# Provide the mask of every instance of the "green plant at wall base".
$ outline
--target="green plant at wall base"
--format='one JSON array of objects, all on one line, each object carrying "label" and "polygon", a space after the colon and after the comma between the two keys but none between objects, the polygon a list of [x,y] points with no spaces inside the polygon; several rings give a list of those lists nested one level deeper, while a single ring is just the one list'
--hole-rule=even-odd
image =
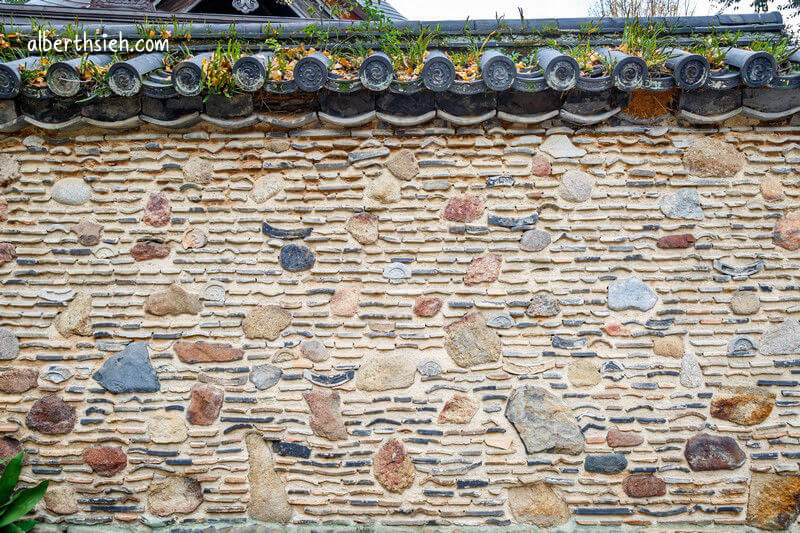
[{"label": "green plant at wall base", "polygon": [[29,531],[37,524],[34,519],[22,520],[20,519],[30,512],[43,497],[50,481],[43,481],[33,487],[27,488],[14,492],[21,470],[23,459],[23,451],[3,461],[0,465],[5,464],[5,469],[0,480],[0,533],[23,533]]}]

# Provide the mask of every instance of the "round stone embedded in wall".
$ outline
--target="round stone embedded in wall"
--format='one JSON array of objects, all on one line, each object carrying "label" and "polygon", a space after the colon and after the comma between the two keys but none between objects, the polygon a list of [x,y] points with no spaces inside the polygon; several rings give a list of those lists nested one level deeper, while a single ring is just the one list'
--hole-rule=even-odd
[{"label": "round stone embedded in wall", "polygon": [[591,196],[593,180],[589,175],[584,172],[576,170],[569,170],[561,178],[561,184],[559,188],[559,195],[563,200],[574,203],[580,203],[588,200]]},{"label": "round stone embedded in wall", "polygon": [[329,354],[325,346],[321,341],[314,339],[311,339],[300,342],[300,348],[301,354],[306,358],[314,362],[321,362],[326,360],[329,358]]},{"label": "round stone embedded in wall", "polygon": [[533,317],[548,317],[557,316],[560,312],[560,305],[557,299],[548,293],[544,292],[539,292],[533,296],[526,310],[526,315]]},{"label": "round stone embedded in wall", "polygon": [[703,137],[696,141],[685,151],[683,159],[686,166],[691,173],[701,177],[717,177],[732,178],[742,169],[746,161],[745,156],[733,144],[709,137]]},{"label": "round stone embedded in wall", "polygon": [[760,307],[760,301],[758,296],[756,293],[747,291],[740,291],[733,295],[730,302],[730,307],[734,314],[741,315],[751,315],[757,313]]},{"label": "round stone embedded in wall", "polygon": [[550,160],[546,157],[541,155],[537,155],[532,158],[531,171],[532,175],[539,177],[546,177],[551,175],[552,171]]},{"label": "round stone embedded in wall", "polygon": [[29,411],[26,417],[26,424],[28,428],[38,432],[50,435],[55,435],[69,433],[73,429],[76,422],[76,409],[65,401],[55,395],[48,395],[36,401]]},{"label": "round stone embedded in wall", "polygon": [[185,233],[182,239],[182,245],[184,249],[195,249],[204,247],[207,243],[207,237],[205,233],[198,228],[192,228]]},{"label": "round stone embedded in wall", "polygon": [[91,193],[91,189],[81,178],[64,178],[57,181],[52,189],[51,198],[55,201],[62,204],[76,206],[81,205],[89,201]]},{"label": "round stone embedded in wall", "polygon": [[435,360],[427,360],[420,363],[417,368],[421,375],[428,377],[435,377],[441,374],[442,368],[439,362]]},{"label": "round stone embedded in wall", "polygon": [[704,215],[697,190],[685,188],[672,193],[662,196],[659,206],[663,214],[669,218],[676,219],[702,220]]},{"label": "round stone embedded in wall", "polygon": [[292,272],[297,272],[307,270],[313,267],[316,261],[313,252],[306,246],[292,244],[288,244],[281,248],[279,259],[282,267],[286,270]]},{"label": "round stone embedded in wall", "polygon": [[522,237],[520,241],[520,249],[524,251],[533,252],[537,252],[546,248],[551,242],[551,236],[547,231],[539,230],[528,230],[522,234]]},{"label": "round stone embedded in wall", "polygon": [[249,379],[257,389],[262,390],[268,389],[278,383],[283,373],[280,368],[269,364],[260,365],[254,366],[250,374]]},{"label": "round stone embedded in wall", "polygon": [[346,223],[345,228],[359,244],[371,244],[376,242],[379,238],[378,217],[368,213],[359,213],[352,216]]}]

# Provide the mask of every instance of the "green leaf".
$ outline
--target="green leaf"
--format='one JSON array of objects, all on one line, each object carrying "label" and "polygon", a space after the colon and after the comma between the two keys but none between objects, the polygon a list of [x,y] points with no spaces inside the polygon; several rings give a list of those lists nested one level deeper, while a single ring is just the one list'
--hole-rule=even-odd
[{"label": "green leaf", "polygon": [[36,524],[36,520],[19,520],[0,529],[0,533],[26,533],[32,529]]},{"label": "green leaf", "polygon": [[18,481],[22,465],[23,456],[23,452],[19,452],[7,464],[0,480],[0,502],[4,503],[8,501],[14,488]]},{"label": "green leaf", "polygon": [[15,495],[13,501],[5,510],[0,519],[0,527],[6,526],[10,524],[23,516],[33,509],[38,502],[42,499],[50,481],[43,481],[34,487],[25,489]]}]

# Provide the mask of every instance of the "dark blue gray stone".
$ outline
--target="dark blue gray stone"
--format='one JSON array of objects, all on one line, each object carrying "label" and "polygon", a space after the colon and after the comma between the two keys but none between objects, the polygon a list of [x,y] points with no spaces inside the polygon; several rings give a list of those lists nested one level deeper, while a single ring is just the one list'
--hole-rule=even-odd
[{"label": "dark blue gray stone", "polygon": [[93,374],[93,378],[105,389],[114,393],[141,392],[155,392],[160,390],[160,384],[155,371],[150,361],[148,348],[145,342],[137,341],[129,344],[120,352],[107,359],[100,369]]},{"label": "dark blue gray stone", "polygon": [[262,230],[265,235],[275,238],[287,240],[303,239],[309,236],[312,232],[314,228],[283,229],[277,228],[263,221],[262,226]]},{"label": "dark blue gray stone", "polygon": [[625,470],[628,463],[626,457],[622,454],[614,454],[589,455],[585,459],[584,467],[587,472],[609,474],[616,474]]},{"label": "dark blue gray stone", "polygon": [[514,186],[515,182],[515,178],[508,176],[504,176],[492,176],[487,178],[486,186],[489,187]]},{"label": "dark blue gray stone", "polygon": [[488,224],[498,226],[514,229],[514,228],[525,229],[530,229],[526,226],[530,226],[534,224],[538,221],[538,214],[533,214],[526,217],[515,218],[513,217],[503,217],[489,214],[488,217]]},{"label": "dark blue gray stone", "polygon": [[288,244],[281,248],[279,259],[282,267],[286,270],[292,272],[304,271],[310,269],[315,263],[315,257],[313,253],[308,247],[294,244]]},{"label": "dark blue gray stone", "polygon": [[263,390],[273,387],[281,378],[283,373],[280,368],[270,364],[256,365],[250,374],[249,379],[257,389]]},{"label": "dark blue gray stone", "polygon": [[272,450],[279,455],[297,457],[307,459],[310,457],[311,449],[307,446],[297,443],[286,441],[272,441]]},{"label": "dark blue gray stone", "polygon": [[557,335],[553,335],[551,338],[551,344],[554,348],[569,349],[578,349],[582,347],[586,344],[587,340],[586,338],[569,338],[561,337]]},{"label": "dark blue gray stone", "polygon": [[355,371],[351,370],[338,374],[329,375],[316,374],[306,369],[303,373],[303,377],[308,380],[317,385],[327,387],[333,387],[351,381],[354,377]]}]

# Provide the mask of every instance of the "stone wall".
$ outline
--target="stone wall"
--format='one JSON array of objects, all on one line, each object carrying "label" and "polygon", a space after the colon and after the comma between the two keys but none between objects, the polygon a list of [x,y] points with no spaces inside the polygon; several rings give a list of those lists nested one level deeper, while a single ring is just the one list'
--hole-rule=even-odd
[{"label": "stone wall", "polygon": [[785,527],[794,523],[800,486],[798,418],[800,219],[797,215],[800,130],[738,123],[719,130],[602,127],[576,131],[557,125],[527,131],[499,123],[455,131],[442,122],[419,130],[393,131],[377,123],[359,130],[215,131],[51,134],[28,132],[3,139],[0,157],[0,250],[2,454],[26,450],[25,481],[52,480],[40,517],[57,523],[167,525],[254,520],[298,524],[371,523],[389,525],[603,524],[692,529],[707,525]]}]

